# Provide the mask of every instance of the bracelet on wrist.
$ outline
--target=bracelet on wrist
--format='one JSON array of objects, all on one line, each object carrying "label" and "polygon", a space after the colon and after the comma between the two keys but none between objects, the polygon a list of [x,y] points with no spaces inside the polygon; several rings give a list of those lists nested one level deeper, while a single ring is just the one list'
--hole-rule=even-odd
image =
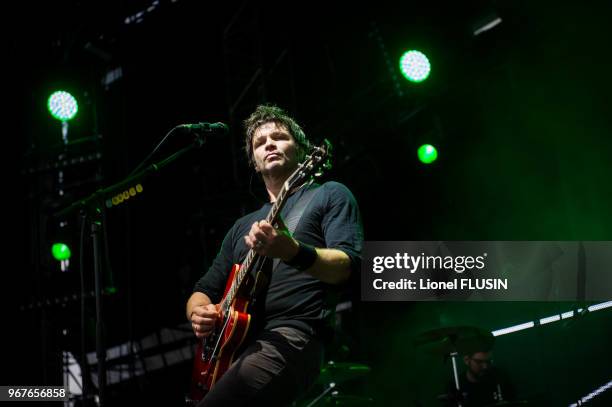
[{"label": "bracelet on wrist", "polygon": [[297,254],[291,259],[283,262],[291,267],[295,268],[300,271],[304,271],[312,267],[316,260],[318,255],[316,251],[315,247],[298,241],[298,245],[299,245]]}]

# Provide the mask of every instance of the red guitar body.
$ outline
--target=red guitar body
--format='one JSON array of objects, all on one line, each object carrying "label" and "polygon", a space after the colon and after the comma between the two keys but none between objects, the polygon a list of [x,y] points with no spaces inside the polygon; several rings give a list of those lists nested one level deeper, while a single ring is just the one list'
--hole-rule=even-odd
[{"label": "red guitar body", "polygon": [[[251,315],[246,312],[249,304],[248,299],[239,294],[234,297],[229,313],[218,320],[218,325],[209,336],[199,341],[197,346],[192,377],[192,383],[189,401],[195,405],[200,401],[229,368],[234,359],[236,352],[243,342],[247,334],[251,320]],[[227,295],[236,275],[242,266],[236,263],[232,269],[225,288],[224,299]]]}]

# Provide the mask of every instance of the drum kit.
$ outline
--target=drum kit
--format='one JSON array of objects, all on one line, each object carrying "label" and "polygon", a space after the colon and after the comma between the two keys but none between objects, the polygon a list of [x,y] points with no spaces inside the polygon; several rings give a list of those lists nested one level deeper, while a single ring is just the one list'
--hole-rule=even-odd
[{"label": "drum kit", "polygon": [[[458,368],[458,360],[459,356],[473,353],[480,350],[491,349],[493,345],[494,339],[493,335],[489,332],[473,326],[455,326],[453,327],[443,327],[424,332],[416,336],[413,340],[413,344],[423,352],[434,355],[442,356],[444,360],[451,360],[451,365],[454,382],[455,391],[455,395],[449,394],[439,395],[437,399],[449,405],[455,405],[459,407],[465,407],[464,403],[458,395],[462,394],[461,392]],[[526,406],[529,404],[525,401],[514,401],[499,400],[479,407],[507,407]]]},{"label": "drum kit", "polygon": [[342,384],[358,378],[362,378],[369,374],[371,370],[369,366],[362,364],[346,362],[340,362],[328,361],[322,368],[319,376],[315,384],[315,388],[320,390],[318,395],[295,405],[302,407],[339,406],[353,406],[358,407],[374,405],[374,400],[370,397],[346,394],[341,390]]},{"label": "drum kit", "polygon": [[[420,351],[431,355],[442,356],[445,361],[450,359],[456,394],[442,394],[437,398],[448,406],[467,407],[463,400],[455,395],[461,394],[459,375],[459,356],[469,354],[484,349],[492,349],[494,338],[490,332],[476,327],[468,326],[455,326],[434,329],[421,333],[413,338],[413,344]],[[369,366],[357,363],[328,361],[322,368],[315,386],[318,392],[314,397],[311,392],[310,398],[294,404],[294,406],[305,407],[338,406],[371,406],[375,405],[373,398],[348,394],[341,390],[343,384],[368,375],[371,370]],[[498,400],[480,407],[514,407],[521,406],[525,407],[529,404],[525,401]]]}]

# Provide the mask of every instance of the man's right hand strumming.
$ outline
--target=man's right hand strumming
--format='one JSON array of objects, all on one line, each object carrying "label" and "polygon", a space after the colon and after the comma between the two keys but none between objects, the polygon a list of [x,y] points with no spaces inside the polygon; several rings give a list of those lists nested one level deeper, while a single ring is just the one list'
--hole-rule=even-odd
[{"label": "man's right hand strumming", "polygon": [[191,314],[191,318],[192,328],[197,338],[203,338],[208,336],[212,331],[219,317],[220,319],[219,306],[214,304],[210,304],[206,305],[201,305],[193,307]]}]

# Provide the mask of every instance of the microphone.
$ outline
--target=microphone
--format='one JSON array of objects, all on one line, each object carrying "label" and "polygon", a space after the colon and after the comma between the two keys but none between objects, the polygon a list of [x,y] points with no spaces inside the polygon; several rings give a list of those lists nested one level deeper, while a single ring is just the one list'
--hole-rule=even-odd
[{"label": "microphone", "polygon": [[215,123],[201,122],[200,123],[188,124],[182,124],[178,126],[178,128],[187,129],[191,131],[200,131],[210,133],[228,134],[229,128],[226,124],[219,122]]}]

